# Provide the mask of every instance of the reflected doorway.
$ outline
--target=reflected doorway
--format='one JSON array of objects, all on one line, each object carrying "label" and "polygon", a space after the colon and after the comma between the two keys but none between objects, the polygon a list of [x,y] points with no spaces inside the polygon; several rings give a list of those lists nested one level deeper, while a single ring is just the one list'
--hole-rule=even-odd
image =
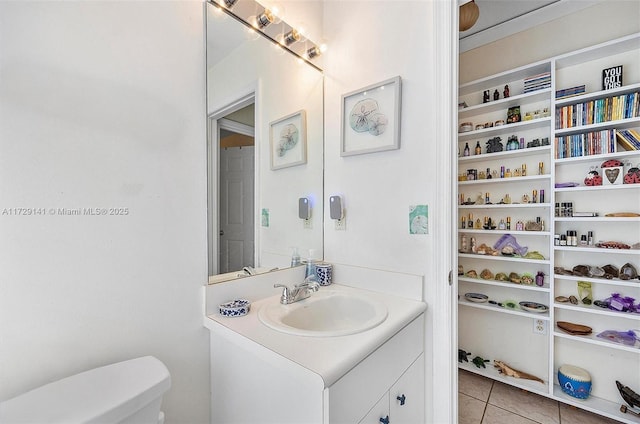
[{"label": "reflected doorway", "polygon": [[239,270],[246,266],[254,267],[255,248],[254,231],[254,224],[255,220],[254,209],[255,146],[254,141],[254,105],[251,104],[218,120],[219,156],[219,242],[219,274]]},{"label": "reflected doorway", "polygon": [[214,168],[210,168],[210,191],[209,196],[215,203],[210,205],[210,213],[214,211],[210,234],[210,246],[215,248],[209,250],[209,275],[221,274],[238,271],[248,266],[255,267],[256,230],[255,225],[255,188],[256,184],[255,157],[255,108],[254,97],[250,96],[210,116],[211,136],[210,141],[211,163],[218,165]]}]

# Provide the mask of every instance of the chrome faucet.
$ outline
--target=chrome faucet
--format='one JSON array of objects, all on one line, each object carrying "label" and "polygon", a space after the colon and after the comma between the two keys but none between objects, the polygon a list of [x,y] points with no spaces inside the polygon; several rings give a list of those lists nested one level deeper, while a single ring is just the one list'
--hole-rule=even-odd
[{"label": "chrome faucet", "polygon": [[295,285],[292,289],[287,286],[282,284],[275,284],[273,288],[284,288],[280,299],[280,303],[285,305],[293,303],[307,298],[311,296],[313,292],[317,292],[319,290],[320,286],[314,278],[308,277],[303,283]]}]

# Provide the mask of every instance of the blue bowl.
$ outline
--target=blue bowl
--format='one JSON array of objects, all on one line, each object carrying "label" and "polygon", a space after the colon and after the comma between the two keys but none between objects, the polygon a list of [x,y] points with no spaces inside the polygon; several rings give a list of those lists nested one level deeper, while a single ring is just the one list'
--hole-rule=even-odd
[{"label": "blue bowl", "polygon": [[568,395],[578,399],[587,399],[590,394],[592,386],[591,378],[589,374],[586,370],[570,365],[563,365],[558,370],[558,380],[562,391]]},{"label": "blue bowl", "polygon": [[219,311],[222,316],[229,317],[238,317],[243,316],[248,314],[251,305],[249,301],[244,299],[239,299],[232,301],[219,305]]}]

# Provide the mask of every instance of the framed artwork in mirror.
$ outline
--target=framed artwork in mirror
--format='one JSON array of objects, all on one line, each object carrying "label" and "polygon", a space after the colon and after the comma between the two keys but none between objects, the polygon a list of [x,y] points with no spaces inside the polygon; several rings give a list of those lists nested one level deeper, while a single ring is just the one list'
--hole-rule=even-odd
[{"label": "framed artwork in mirror", "polygon": [[270,123],[270,143],[271,169],[275,170],[307,163],[306,150],[306,115],[304,110],[300,110]]},{"label": "framed artwork in mirror", "polygon": [[341,127],[341,156],[345,156],[399,149],[400,145],[401,90],[401,78],[398,76],[360,89],[343,95],[341,107],[342,112]]}]

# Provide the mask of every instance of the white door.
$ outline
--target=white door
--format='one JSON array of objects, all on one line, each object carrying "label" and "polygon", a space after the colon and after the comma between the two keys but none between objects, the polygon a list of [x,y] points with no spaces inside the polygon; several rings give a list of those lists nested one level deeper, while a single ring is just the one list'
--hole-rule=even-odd
[{"label": "white door", "polygon": [[224,273],[239,270],[246,266],[254,266],[254,146],[245,146],[241,147],[220,148],[220,180],[219,227],[220,231],[219,242],[219,272]]}]

